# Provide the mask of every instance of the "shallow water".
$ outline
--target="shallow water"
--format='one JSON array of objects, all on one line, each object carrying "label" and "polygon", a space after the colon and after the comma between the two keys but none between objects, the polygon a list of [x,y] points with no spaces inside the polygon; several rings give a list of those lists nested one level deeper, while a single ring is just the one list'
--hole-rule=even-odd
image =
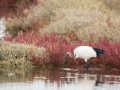
[{"label": "shallow water", "polygon": [[75,90],[73,89],[78,90],[120,90],[120,71],[114,70],[114,71],[96,70],[90,70],[88,74],[86,74],[85,70],[75,69],[66,68],[58,69],[35,69],[37,68],[33,69],[12,69],[8,68],[10,69],[0,69],[0,90]]}]

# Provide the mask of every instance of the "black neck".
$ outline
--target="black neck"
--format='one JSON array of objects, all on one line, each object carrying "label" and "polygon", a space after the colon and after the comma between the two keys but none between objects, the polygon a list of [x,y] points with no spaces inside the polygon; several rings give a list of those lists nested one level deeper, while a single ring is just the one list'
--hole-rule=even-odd
[{"label": "black neck", "polygon": [[102,54],[104,54],[104,50],[98,48],[94,48],[92,49],[96,52],[97,56],[97,57]]}]

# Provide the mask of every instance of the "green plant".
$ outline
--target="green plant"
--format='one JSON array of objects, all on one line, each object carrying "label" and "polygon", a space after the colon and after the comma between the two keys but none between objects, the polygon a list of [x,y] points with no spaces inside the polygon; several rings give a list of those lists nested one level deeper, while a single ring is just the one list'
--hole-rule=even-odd
[{"label": "green plant", "polygon": [[27,66],[31,65],[30,66],[32,65],[31,61],[32,59],[30,55],[30,51],[33,50],[33,54],[37,57],[39,56],[39,57],[41,56],[42,58],[42,56],[45,52],[45,48],[41,47],[41,48],[36,47],[32,45],[28,45],[22,44],[12,43],[4,41],[0,41],[0,65],[5,66],[14,66],[12,67],[16,66],[14,67],[23,66]]}]

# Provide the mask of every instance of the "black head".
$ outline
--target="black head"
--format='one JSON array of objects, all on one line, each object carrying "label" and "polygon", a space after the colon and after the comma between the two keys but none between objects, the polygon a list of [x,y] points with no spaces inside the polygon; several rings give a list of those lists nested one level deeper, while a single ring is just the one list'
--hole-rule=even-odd
[{"label": "black head", "polygon": [[105,53],[104,50],[97,48],[93,48],[94,50],[97,54],[97,56],[101,55]]},{"label": "black head", "polygon": [[63,66],[68,57],[69,57],[73,58],[73,54],[71,52],[67,52],[62,61],[61,65]]}]

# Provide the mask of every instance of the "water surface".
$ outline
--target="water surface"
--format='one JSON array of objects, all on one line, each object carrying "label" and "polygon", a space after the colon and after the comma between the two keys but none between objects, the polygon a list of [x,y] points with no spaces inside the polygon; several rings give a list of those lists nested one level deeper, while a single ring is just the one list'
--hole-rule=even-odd
[{"label": "water surface", "polygon": [[75,90],[73,89],[78,90],[120,90],[120,71],[115,70],[111,71],[99,70],[90,70],[88,74],[86,74],[85,70],[75,69],[65,68],[59,69],[61,68],[55,69],[35,69],[24,69],[26,68],[18,69],[12,69],[8,68],[10,69],[0,69],[0,90]]}]

